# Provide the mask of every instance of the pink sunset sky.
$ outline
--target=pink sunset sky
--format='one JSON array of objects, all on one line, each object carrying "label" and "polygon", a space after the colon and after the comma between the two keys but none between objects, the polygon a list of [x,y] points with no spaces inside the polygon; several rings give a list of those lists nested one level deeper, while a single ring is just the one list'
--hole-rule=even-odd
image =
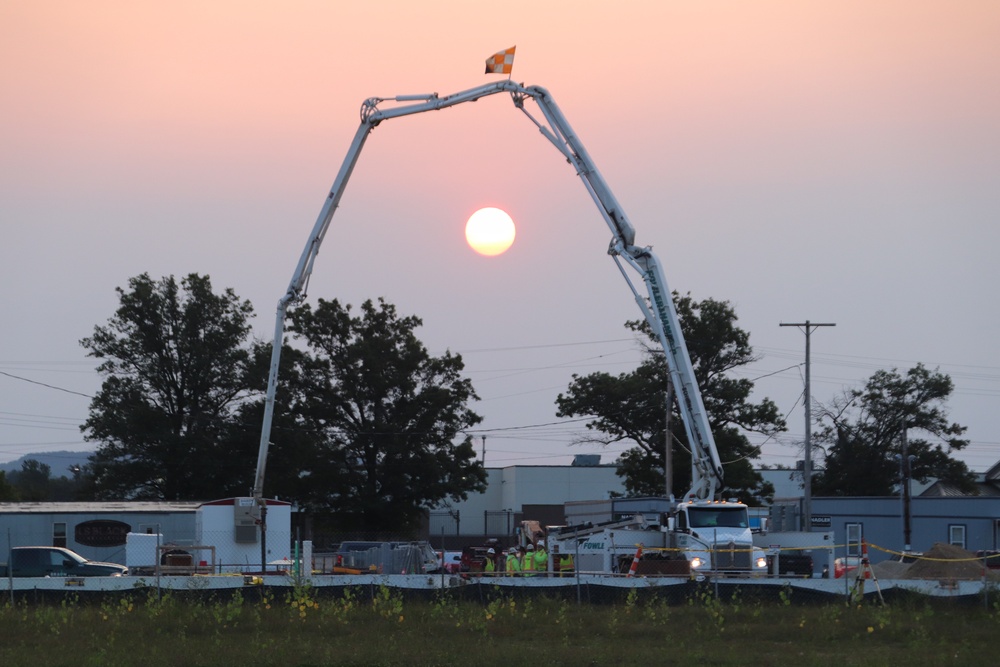
[{"label": "pink sunset sky", "polygon": [[[367,97],[467,90],[500,77],[482,74],[487,56],[516,44],[513,80],[549,89],[636,227],[638,244],[654,246],[672,290],[732,302],[761,360],[743,372],[788,415],[789,433],[761,444],[763,463],[793,465],[801,456],[804,335],[780,322],[834,322],[812,334],[812,396],[824,403],[883,368],[938,367],[955,380],[950,417],[967,427],[971,445],[960,455],[976,471],[1000,461],[1000,310],[997,297],[1000,194],[1000,2],[942,0],[562,2],[74,2],[13,0],[0,5],[0,196],[3,345],[0,360],[0,462],[38,451],[89,449],[78,431],[100,379],[78,342],[114,313],[117,287],[143,271],[156,278],[198,272],[255,304],[255,335],[269,340],[275,310],[359,122],[360,105]],[[353,303],[380,296],[425,322],[419,333],[432,353],[459,352],[481,399],[473,408],[486,418],[474,435],[490,466],[567,463],[576,454],[599,453],[610,463],[622,449],[572,445],[583,424],[556,419],[554,400],[575,374],[628,372],[640,356],[623,323],[641,316],[606,249],[610,233],[574,171],[503,94],[459,107],[385,122],[369,139],[317,261],[308,296]],[[504,208],[518,225],[515,246],[498,257],[480,257],[464,243],[465,220],[483,205]]]}]

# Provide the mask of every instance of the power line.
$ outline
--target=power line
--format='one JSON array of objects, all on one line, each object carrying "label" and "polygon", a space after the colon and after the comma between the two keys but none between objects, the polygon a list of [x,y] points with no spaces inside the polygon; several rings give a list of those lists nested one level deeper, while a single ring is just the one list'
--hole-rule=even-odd
[{"label": "power line", "polygon": [[94,398],[87,394],[44,383],[18,376],[2,371],[0,371],[0,375],[3,375],[18,380],[71,394],[81,396],[90,399]]}]

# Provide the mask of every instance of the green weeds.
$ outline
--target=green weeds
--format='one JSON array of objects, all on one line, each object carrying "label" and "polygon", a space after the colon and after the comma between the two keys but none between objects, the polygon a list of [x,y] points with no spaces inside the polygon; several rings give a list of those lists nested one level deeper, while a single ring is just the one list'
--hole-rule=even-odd
[{"label": "green weeds", "polygon": [[479,666],[522,661],[567,664],[627,664],[798,665],[878,665],[904,663],[909,667],[993,663],[993,639],[1000,624],[1000,611],[994,606],[953,604],[949,600],[881,605],[832,603],[795,606],[787,597],[765,602],[735,594],[720,600],[709,585],[696,590],[683,604],[672,603],[648,590],[632,589],[616,603],[578,605],[575,601],[545,597],[522,597],[497,589],[481,602],[443,593],[425,598],[385,586],[349,588],[334,594],[303,585],[279,594],[259,589],[191,600],[166,592],[159,594],[136,590],[121,598],[86,602],[71,594],[57,603],[0,603],[0,665],[28,665],[220,665],[348,665],[475,664]]}]

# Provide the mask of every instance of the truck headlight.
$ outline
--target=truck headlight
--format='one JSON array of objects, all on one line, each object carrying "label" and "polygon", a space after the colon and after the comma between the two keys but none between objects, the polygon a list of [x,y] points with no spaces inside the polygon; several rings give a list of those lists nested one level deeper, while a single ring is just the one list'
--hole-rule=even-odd
[{"label": "truck headlight", "polygon": [[703,565],[703,560],[699,557],[693,557],[690,561],[690,567],[693,569],[697,569]]},{"label": "truck headlight", "polygon": [[766,557],[758,557],[755,562],[757,568],[762,569],[767,568],[767,562]]}]

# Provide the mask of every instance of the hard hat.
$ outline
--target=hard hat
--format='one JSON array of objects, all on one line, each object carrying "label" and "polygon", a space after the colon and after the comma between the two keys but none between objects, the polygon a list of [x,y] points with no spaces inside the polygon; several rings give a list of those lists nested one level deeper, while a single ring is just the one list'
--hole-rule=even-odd
[{"label": "hard hat", "polygon": [[514,546],[510,547],[508,553],[512,555],[516,554],[517,550],[516,547],[512,547]]},{"label": "hard hat", "polygon": [[527,550],[532,551],[534,550],[534,545],[530,543],[526,546]]},{"label": "hard hat", "polygon": [[543,540],[539,540],[538,542],[538,546],[541,547],[545,547],[545,541]]},{"label": "hard hat", "polygon": [[495,550],[493,548],[489,548],[487,551],[488,554],[495,554]]}]

